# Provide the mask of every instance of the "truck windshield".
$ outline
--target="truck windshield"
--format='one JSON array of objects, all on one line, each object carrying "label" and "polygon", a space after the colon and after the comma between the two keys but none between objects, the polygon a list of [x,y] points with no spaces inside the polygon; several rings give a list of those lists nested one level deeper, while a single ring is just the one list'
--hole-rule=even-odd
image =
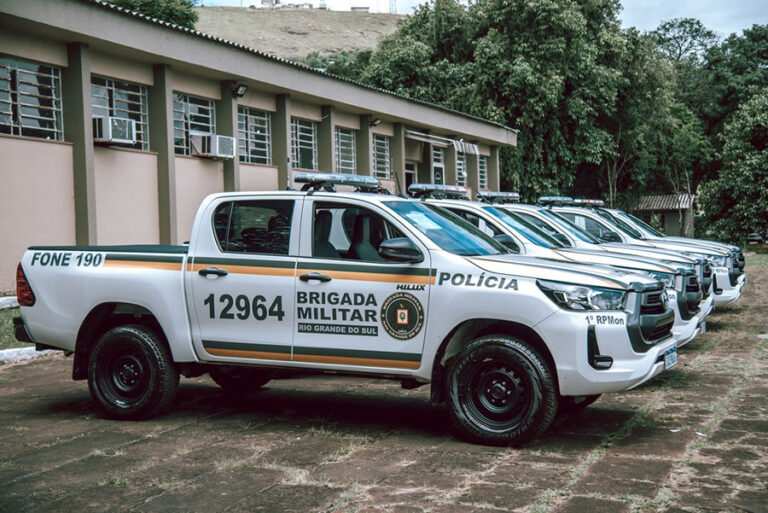
[{"label": "truck windshield", "polygon": [[615,216],[601,209],[597,209],[596,213],[600,216],[614,225],[618,227],[625,233],[631,237],[635,239],[643,239],[645,238],[641,232],[637,230],[628,223],[617,216]]},{"label": "truck windshield", "polygon": [[665,237],[666,235],[649,224],[633,215],[625,212],[620,211],[619,215],[628,219],[640,228],[655,236],[660,237]]},{"label": "truck windshield", "polygon": [[515,214],[489,206],[482,208],[495,216],[522,236],[531,242],[539,246],[552,249],[565,247],[565,245],[556,240]]},{"label": "truck windshield", "polygon": [[502,244],[496,241],[462,218],[444,209],[421,202],[411,201],[385,201],[383,204],[402,217],[441,248],[448,252],[464,256],[496,255],[510,252]]},{"label": "truck windshield", "polygon": [[561,229],[567,230],[570,234],[584,242],[592,244],[599,244],[602,242],[588,232],[582,229],[568,219],[553,211],[546,209],[538,210],[541,214],[555,222]]}]

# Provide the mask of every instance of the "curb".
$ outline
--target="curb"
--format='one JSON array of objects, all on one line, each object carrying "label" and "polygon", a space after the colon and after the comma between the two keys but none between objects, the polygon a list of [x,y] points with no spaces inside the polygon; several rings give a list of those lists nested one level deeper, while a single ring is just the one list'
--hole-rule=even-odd
[{"label": "curb", "polygon": [[9,296],[5,297],[0,297],[0,310],[15,308],[19,307],[15,296]]},{"label": "curb", "polygon": [[25,347],[21,348],[15,348],[3,350],[0,350],[0,364],[7,364],[30,360],[53,354],[57,352],[52,350],[36,351],[35,347]]}]

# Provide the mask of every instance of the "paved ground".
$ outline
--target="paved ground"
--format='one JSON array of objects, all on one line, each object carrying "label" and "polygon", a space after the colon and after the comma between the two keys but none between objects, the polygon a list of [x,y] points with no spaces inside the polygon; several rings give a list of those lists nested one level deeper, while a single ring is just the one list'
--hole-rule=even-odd
[{"label": "paved ground", "polygon": [[429,405],[427,388],[407,392],[386,381],[327,379],[281,380],[246,398],[228,397],[207,379],[184,380],[177,404],[171,413],[147,422],[118,422],[101,419],[84,382],[71,382],[71,360],[57,357],[0,368],[0,511],[100,512],[107,511],[355,512],[438,513],[522,511],[537,512],[768,512],[768,340],[757,336],[768,332],[768,267],[748,269],[750,282],[740,303],[709,318],[709,333],[682,349],[679,366],[638,390],[604,397],[582,413],[563,420],[538,441],[520,449],[490,448],[463,443],[452,436],[445,411]]}]

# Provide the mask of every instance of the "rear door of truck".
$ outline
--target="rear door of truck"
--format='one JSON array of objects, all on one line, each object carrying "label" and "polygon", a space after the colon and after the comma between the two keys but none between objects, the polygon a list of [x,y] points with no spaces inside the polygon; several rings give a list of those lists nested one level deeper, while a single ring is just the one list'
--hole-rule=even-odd
[{"label": "rear door of truck", "polygon": [[194,344],[198,356],[204,361],[238,362],[261,360],[272,361],[287,361],[291,359],[295,305],[295,272],[298,253],[301,197],[288,198],[284,195],[262,195],[245,198],[241,196],[222,197],[215,200],[199,213],[198,228],[192,241],[185,282]]}]

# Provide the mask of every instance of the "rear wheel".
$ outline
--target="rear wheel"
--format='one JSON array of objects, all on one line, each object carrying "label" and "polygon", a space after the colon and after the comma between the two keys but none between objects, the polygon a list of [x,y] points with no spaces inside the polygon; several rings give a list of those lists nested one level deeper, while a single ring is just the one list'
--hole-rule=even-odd
[{"label": "rear wheel", "polygon": [[549,427],[556,413],[558,402],[553,376],[545,361],[534,348],[524,341],[509,336],[486,336],[474,341],[462,350],[450,366],[447,382],[450,414],[454,423],[464,437],[471,441],[491,445],[519,445],[542,433]]},{"label": "rear wheel", "polygon": [[96,343],[90,356],[88,371],[89,388],[92,395],[110,417],[122,419],[140,419],[152,417],[168,407],[176,396],[179,382],[179,374],[174,366],[168,349],[155,333],[142,326],[128,325],[114,328],[103,335]]},{"label": "rear wheel", "polygon": [[212,367],[209,371],[209,374],[216,383],[228,392],[239,393],[247,393],[255,390],[263,386],[273,378],[274,374],[272,371],[260,368],[221,365]]}]

